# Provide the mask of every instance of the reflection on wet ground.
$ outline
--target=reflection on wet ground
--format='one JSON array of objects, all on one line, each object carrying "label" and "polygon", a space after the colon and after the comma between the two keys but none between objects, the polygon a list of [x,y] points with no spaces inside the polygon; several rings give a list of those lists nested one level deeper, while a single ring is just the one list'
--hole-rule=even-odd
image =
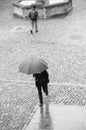
[{"label": "reflection on wet ground", "polygon": [[30,123],[26,129],[27,130],[53,130],[53,124],[50,112],[49,108],[49,104],[47,101],[43,106],[38,108],[32,119]]},{"label": "reflection on wet ground", "polygon": [[[53,124],[52,124],[52,119],[51,119],[50,111],[49,111],[49,103],[46,103],[45,106],[43,106],[40,108],[40,122],[39,122],[39,130],[41,129],[44,129],[45,130],[47,129],[47,130],[53,130]],[[45,108],[44,108],[45,107]]]},{"label": "reflection on wet ground", "polygon": [[86,111],[85,107],[75,106],[70,106],[58,105],[51,103],[46,103],[40,108],[39,106],[33,117],[30,123],[29,123],[27,128],[25,129],[28,130],[85,130],[86,128]]},{"label": "reflection on wet ground", "polygon": [[[64,108],[57,106],[49,104],[49,110],[50,116],[52,120],[52,129],[56,128],[56,124],[60,130],[64,130],[60,128],[66,123],[66,127],[69,126],[68,123],[69,117],[75,114],[73,122],[71,118],[70,124],[71,124],[72,130],[80,130],[86,129],[86,123],[85,125],[86,120],[84,116],[86,112],[83,108],[83,105],[85,108],[86,100],[86,43],[86,0],[73,0],[73,10],[67,17],[55,18],[47,20],[38,20],[39,29],[39,33],[35,34],[33,38],[29,31],[27,33],[23,32],[21,28],[16,28],[19,26],[27,26],[29,29],[30,21],[17,18],[13,17],[13,9],[11,3],[15,0],[1,0],[0,3],[0,124],[0,130],[15,130],[13,129],[19,130],[22,125],[27,122],[35,106],[38,101],[37,92],[32,77],[23,75],[18,75],[17,70],[18,66],[22,61],[28,57],[28,55],[35,54],[33,55],[39,56],[49,62],[50,83],[53,85],[49,85],[49,92],[51,101],[57,104],[74,105],[82,106],[82,110],[80,107],[67,107],[66,113],[62,111],[66,109],[65,105]],[[40,123],[40,109],[37,110],[31,121],[29,125],[30,130],[38,129],[41,125],[36,125],[36,122]],[[35,122],[33,127],[31,127],[31,122]],[[55,86],[54,82],[61,83],[60,85],[56,84]],[[65,86],[64,83],[69,83]],[[78,127],[75,129],[74,125]],[[70,128],[65,130],[71,130]],[[81,85],[84,84],[84,87]],[[75,84],[74,86],[71,84]],[[45,104],[43,107],[45,108]],[[56,119],[56,123],[55,122]]]}]

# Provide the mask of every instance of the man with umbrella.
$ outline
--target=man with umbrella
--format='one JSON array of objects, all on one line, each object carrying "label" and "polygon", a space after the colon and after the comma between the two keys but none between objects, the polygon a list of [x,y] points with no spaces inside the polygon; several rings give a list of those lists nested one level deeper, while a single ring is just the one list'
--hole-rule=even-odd
[{"label": "man with umbrella", "polygon": [[47,97],[48,93],[48,85],[47,85],[49,82],[49,75],[47,71],[45,70],[48,69],[48,65],[47,62],[42,59],[30,58],[32,59],[28,59],[22,62],[19,66],[19,72],[27,74],[33,74],[33,77],[35,77],[35,82],[38,92],[40,104],[41,107],[43,104],[42,90],[42,88],[45,93]]},{"label": "man with umbrella", "polygon": [[42,90],[42,88],[45,93],[47,97],[48,95],[48,85],[47,85],[49,82],[49,75],[47,71],[45,70],[39,74],[33,74],[33,77],[35,77],[35,82],[38,92],[40,104],[41,107],[43,104]]}]

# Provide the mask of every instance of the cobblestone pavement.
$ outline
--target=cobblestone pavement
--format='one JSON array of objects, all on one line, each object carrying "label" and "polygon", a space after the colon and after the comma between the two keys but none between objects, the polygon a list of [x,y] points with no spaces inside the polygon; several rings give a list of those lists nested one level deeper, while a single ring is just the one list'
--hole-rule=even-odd
[{"label": "cobblestone pavement", "polygon": [[[73,0],[73,9],[69,15],[58,18],[51,19],[47,20],[39,20],[39,33],[34,34],[33,36],[29,33],[30,25],[29,21],[13,17],[12,14],[13,9],[12,8],[11,3],[14,0],[7,0],[9,1],[4,0],[4,2],[0,1],[0,130],[21,130],[22,126],[29,120],[32,110],[33,112],[34,107],[38,101],[37,92],[34,84],[34,80],[31,75],[29,76],[18,73],[18,67],[21,62],[25,59],[32,55],[33,56],[44,58],[48,62],[49,66],[50,81],[49,88],[50,101],[59,104],[61,103],[67,105],[79,105],[84,106],[86,102],[86,86],[85,88],[86,80],[86,44],[85,46],[86,38],[86,23],[85,25],[86,20],[86,16],[85,14],[86,10],[85,6],[86,0],[79,1],[81,0]],[[44,99],[46,102],[46,98],[44,94]],[[25,29],[28,28],[28,30]]]}]

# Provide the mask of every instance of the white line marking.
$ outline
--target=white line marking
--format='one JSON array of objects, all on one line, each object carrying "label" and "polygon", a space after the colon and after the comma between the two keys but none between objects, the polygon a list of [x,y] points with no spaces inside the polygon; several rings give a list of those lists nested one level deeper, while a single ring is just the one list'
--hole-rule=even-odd
[{"label": "white line marking", "polygon": [[30,30],[30,26],[18,26],[14,27],[11,31],[12,32],[28,32]]}]

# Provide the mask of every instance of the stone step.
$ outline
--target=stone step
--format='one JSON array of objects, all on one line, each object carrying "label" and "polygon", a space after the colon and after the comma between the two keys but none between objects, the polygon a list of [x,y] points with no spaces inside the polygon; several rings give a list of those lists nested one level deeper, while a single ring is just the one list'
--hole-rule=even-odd
[{"label": "stone step", "polygon": [[57,105],[52,103],[46,103],[42,106],[44,107],[40,107],[38,106],[34,115],[33,116],[33,117],[30,122],[25,129],[26,130],[85,130],[86,128],[86,107],[84,106],[78,106],[72,105],[74,106]]}]

